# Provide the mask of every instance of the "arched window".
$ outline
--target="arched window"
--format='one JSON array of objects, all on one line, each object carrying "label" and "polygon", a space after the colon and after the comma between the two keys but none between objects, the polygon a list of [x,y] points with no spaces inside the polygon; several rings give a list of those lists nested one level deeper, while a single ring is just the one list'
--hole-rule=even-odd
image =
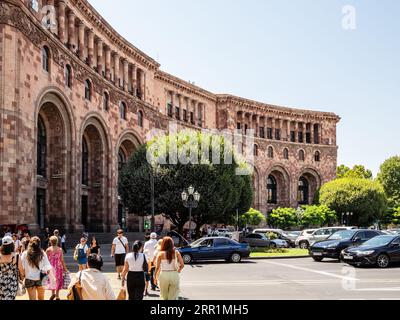
[{"label": "arched window", "polygon": [[277,182],[274,176],[270,175],[269,174],[267,181],[267,200],[269,204],[277,204]]},{"label": "arched window", "polygon": [[305,205],[309,204],[309,185],[308,181],[305,177],[301,177],[299,180],[298,185],[298,201],[300,205]]},{"label": "arched window", "polygon": [[109,109],[109,94],[106,92],[104,92],[103,95],[103,109],[106,111],[110,110]]},{"label": "arched window", "polygon": [[259,148],[258,145],[255,144],[254,147],[254,156],[258,156],[259,152]]},{"label": "arched window", "polygon": [[140,111],[138,113],[138,123],[139,127],[143,127],[143,113],[144,112]]},{"label": "arched window", "polygon": [[319,151],[316,151],[315,153],[314,160],[315,158],[315,162],[320,162],[321,160],[321,155]]},{"label": "arched window", "polygon": [[305,161],[305,152],[302,150],[300,150],[299,153],[299,160],[301,161]]},{"label": "arched window", "polygon": [[123,151],[121,149],[118,154],[118,172],[120,172],[122,170],[126,163],[127,162],[126,157]]},{"label": "arched window", "polygon": [[65,85],[69,88],[73,87],[72,86],[72,71],[71,66],[67,64],[65,70]]},{"label": "arched window", "polygon": [[272,147],[270,147],[272,146],[268,147],[268,152],[267,150],[268,156],[268,158],[272,158],[270,159],[274,158],[274,151]]},{"label": "arched window", "polygon": [[126,106],[124,102],[121,102],[120,105],[120,118],[124,120],[126,120]]},{"label": "arched window", "polygon": [[50,70],[50,52],[48,48],[49,47],[44,46],[42,49],[42,67],[44,71],[49,72]]},{"label": "arched window", "polygon": [[85,99],[91,101],[91,93],[92,89],[90,80],[86,80],[85,83]]},{"label": "arched window", "polygon": [[289,151],[286,147],[283,152],[283,155],[285,160],[289,160]]},{"label": "arched window", "polygon": [[83,138],[82,145],[82,184],[88,186],[89,182],[89,151],[87,143],[85,138]]},{"label": "arched window", "polygon": [[47,149],[46,145],[47,141],[46,129],[43,120],[41,116],[39,116],[38,121],[37,142],[37,174],[43,177],[46,177],[46,167],[47,153]]}]

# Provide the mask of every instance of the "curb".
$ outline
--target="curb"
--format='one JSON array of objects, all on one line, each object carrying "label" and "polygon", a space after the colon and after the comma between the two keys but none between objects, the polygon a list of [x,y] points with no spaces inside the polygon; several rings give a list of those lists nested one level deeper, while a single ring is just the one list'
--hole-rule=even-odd
[{"label": "curb", "polygon": [[249,257],[248,260],[273,260],[290,259],[294,259],[307,258],[311,257],[309,255],[305,255],[303,256],[291,256],[273,257]]}]

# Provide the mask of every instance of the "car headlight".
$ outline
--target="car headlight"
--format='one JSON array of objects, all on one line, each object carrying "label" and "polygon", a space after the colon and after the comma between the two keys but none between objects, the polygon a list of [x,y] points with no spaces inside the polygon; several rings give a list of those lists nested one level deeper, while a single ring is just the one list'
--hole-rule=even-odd
[{"label": "car headlight", "polygon": [[368,250],[370,251],[355,251],[355,253],[359,256],[367,256],[371,255],[376,251],[372,250]]}]

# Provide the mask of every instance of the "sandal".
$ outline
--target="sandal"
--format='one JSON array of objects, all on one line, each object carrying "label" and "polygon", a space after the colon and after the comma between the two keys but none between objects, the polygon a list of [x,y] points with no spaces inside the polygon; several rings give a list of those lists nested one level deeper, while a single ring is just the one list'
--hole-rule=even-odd
[{"label": "sandal", "polygon": [[50,299],[51,301],[55,299],[56,297],[56,295],[54,294],[50,297],[49,301]]}]

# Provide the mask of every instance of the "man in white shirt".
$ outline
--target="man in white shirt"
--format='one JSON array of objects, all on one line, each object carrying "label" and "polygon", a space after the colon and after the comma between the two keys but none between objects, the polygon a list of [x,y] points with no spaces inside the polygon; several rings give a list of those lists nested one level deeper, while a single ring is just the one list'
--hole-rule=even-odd
[{"label": "man in white shirt", "polygon": [[125,258],[127,253],[129,253],[129,244],[128,240],[123,234],[123,230],[118,230],[117,233],[117,237],[115,237],[112,243],[111,256],[115,258],[115,262],[116,268],[118,275],[118,280],[121,280],[121,273],[122,273],[125,262]]},{"label": "man in white shirt", "polygon": [[101,273],[101,269],[103,265],[102,259],[98,254],[93,254],[88,256],[88,263],[89,269],[84,270],[76,274],[74,282],[73,280],[69,287],[72,288],[79,280],[82,288],[82,296],[83,300],[101,300],[99,301],[108,300],[115,300],[115,296],[111,286],[108,279],[105,275]]},{"label": "man in white shirt", "polygon": [[152,290],[155,291],[157,286],[154,284],[154,280],[153,275],[154,277],[155,266],[153,265],[154,255],[156,248],[157,242],[157,234],[155,233],[151,233],[150,238],[150,240],[145,243],[144,248],[144,253],[148,262],[149,267],[148,269],[150,273],[150,281]]}]

